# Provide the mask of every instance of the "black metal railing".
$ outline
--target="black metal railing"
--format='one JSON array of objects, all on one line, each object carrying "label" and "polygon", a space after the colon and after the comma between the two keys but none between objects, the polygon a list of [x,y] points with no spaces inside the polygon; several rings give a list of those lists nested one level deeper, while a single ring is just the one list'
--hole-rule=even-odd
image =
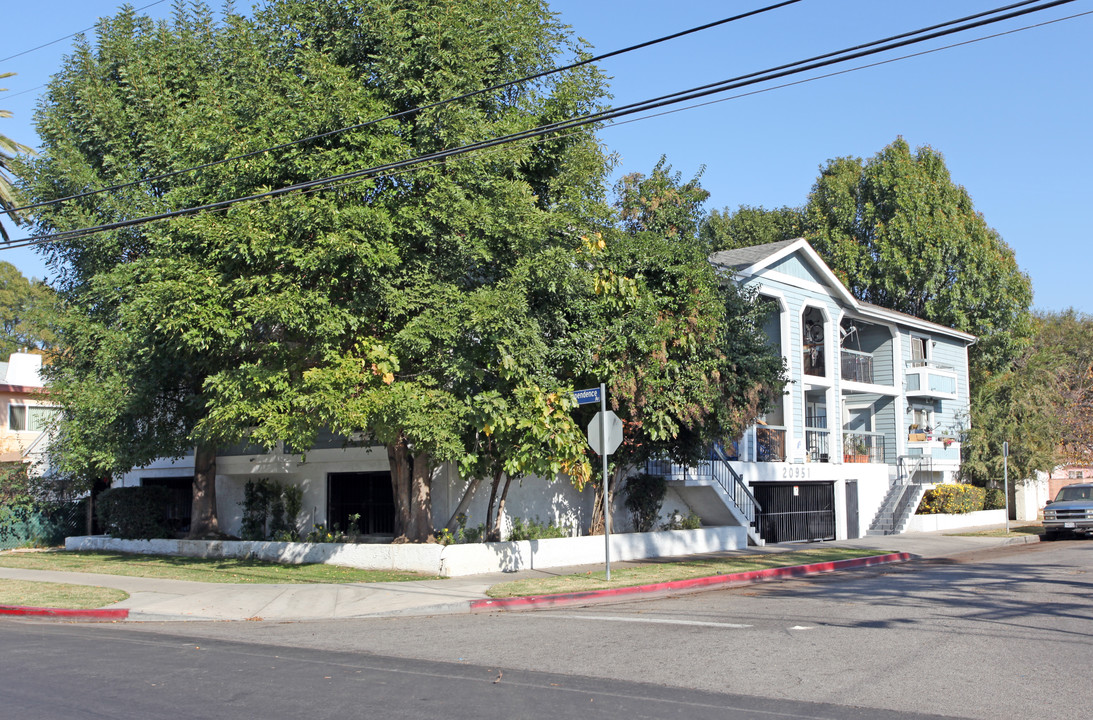
[{"label": "black metal railing", "polygon": [[711,466],[714,477],[733,501],[751,525],[755,526],[762,510],[760,505],[739,474],[733,469],[721,448],[715,445],[713,449]]},{"label": "black metal railing", "polygon": [[849,432],[844,431],[843,442],[844,456],[842,460],[846,463],[885,463],[885,436],[881,433],[861,431]]},{"label": "black metal railing", "polygon": [[699,463],[696,467],[682,466],[664,458],[649,459],[646,464],[646,473],[669,478],[694,478],[700,480],[711,479],[719,485],[750,525],[756,528],[762,508],[740,475],[732,468],[726,455],[720,447],[715,446],[711,450],[709,460]]},{"label": "black metal railing", "polygon": [[806,426],[805,431],[806,446],[812,462],[830,462],[830,457],[829,449],[830,431],[824,428],[810,427]]}]

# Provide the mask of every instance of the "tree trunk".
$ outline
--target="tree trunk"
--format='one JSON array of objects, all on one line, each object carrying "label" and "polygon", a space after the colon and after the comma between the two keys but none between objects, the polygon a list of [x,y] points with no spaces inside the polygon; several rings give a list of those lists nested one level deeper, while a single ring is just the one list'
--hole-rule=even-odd
[{"label": "tree trunk", "polygon": [[394,533],[396,538],[405,538],[411,524],[410,509],[411,486],[409,457],[405,437],[400,433],[395,442],[387,446],[395,510]]},{"label": "tree trunk", "polygon": [[[589,535],[595,535],[604,534],[604,498],[602,476],[595,486],[593,513],[589,526]],[[614,498],[618,491],[623,479],[629,468],[617,468],[610,472],[610,497]],[[612,513],[612,530],[614,527],[614,519]]]},{"label": "tree trunk", "polygon": [[431,492],[431,484],[433,469],[433,465],[428,454],[422,453],[413,458],[412,469],[410,503],[410,525],[406,535],[412,542],[428,542],[433,536],[435,531],[432,519]]},{"label": "tree trunk", "polygon": [[445,525],[446,530],[453,532],[459,524],[459,517],[464,514],[469,506],[475,492],[481,481],[481,476],[472,477],[459,504],[448,521]]},{"label": "tree trunk", "polygon": [[508,491],[511,485],[512,476],[506,476],[504,486],[498,503],[494,522],[493,541],[501,541],[501,525]]},{"label": "tree trunk", "polygon": [[189,538],[194,539],[216,538],[220,536],[217,513],[215,480],[216,476],[216,446],[203,443],[195,447],[195,460],[193,484],[193,492]]},{"label": "tree trunk", "polygon": [[491,483],[491,490],[489,500],[487,507],[486,522],[486,540],[488,541],[493,539],[495,535],[495,515],[494,511],[503,471],[499,469],[495,473]]}]

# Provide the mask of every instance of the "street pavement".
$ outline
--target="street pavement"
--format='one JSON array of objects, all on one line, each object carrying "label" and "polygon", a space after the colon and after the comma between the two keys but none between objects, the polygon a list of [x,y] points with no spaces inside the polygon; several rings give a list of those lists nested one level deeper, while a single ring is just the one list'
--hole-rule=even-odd
[{"label": "street pavement", "polygon": [[[583,573],[603,569],[602,564],[503,573],[493,573],[438,580],[379,583],[312,584],[226,584],[81,573],[0,568],[0,579],[6,578],[111,587],[126,591],[131,597],[107,608],[128,610],[128,621],[233,621],[260,620],[285,622],[404,615],[428,615],[471,612],[475,602],[487,599],[486,590],[494,584],[525,578]],[[857,539],[806,544],[786,544],[692,557],[727,556],[790,551],[811,547],[850,547],[877,550],[877,554],[905,553],[915,558],[950,558],[1015,543],[1038,542],[1038,536],[1007,537],[957,536],[954,529],[943,533],[907,533],[895,536],[873,536]],[[596,602],[597,598],[584,593],[580,601],[585,604]],[[613,568],[644,563],[612,563]],[[610,591],[602,597],[610,599]]]}]

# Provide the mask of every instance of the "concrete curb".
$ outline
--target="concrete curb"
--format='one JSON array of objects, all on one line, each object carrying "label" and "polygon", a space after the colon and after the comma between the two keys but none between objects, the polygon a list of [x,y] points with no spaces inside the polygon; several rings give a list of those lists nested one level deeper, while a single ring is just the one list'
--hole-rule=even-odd
[{"label": "concrete curb", "polygon": [[891,554],[776,568],[676,581],[592,591],[500,599],[470,600],[470,612],[484,612],[502,610],[518,610],[570,605],[604,600],[625,598],[629,596],[677,591],[685,591],[747,584],[885,564],[910,561],[917,556],[907,553],[891,553]]},{"label": "concrete curb", "polygon": [[31,617],[46,617],[69,620],[84,620],[107,621],[126,620],[129,615],[129,609],[70,609],[39,607],[0,605],[0,615]]}]

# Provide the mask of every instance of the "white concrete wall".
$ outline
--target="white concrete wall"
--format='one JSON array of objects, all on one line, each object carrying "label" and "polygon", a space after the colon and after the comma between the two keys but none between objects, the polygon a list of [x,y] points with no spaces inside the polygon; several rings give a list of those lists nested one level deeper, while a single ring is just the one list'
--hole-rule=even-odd
[{"label": "white concrete wall", "polygon": [[1020,521],[1029,521],[1034,522],[1040,520],[1040,513],[1050,498],[1049,475],[1038,471],[1035,478],[1019,481],[1014,489],[1015,518]]},{"label": "white concrete wall", "polygon": [[[389,472],[389,462],[384,447],[313,450],[304,457],[279,453],[221,456],[217,460],[217,510],[221,530],[232,535],[240,534],[244,486],[249,479],[267,478],[276,482],[299,484],[303,489],[302,513],[298,521],[299,529],[306,534],[318,523],[327,523],[327,477],[330,473],[353,472]],[[564,475],[552,482],[534,476],[515,481],[509,491],[503,523],[503,533],[510,531],[514,517],[569,527],[574,534],[586,532],[590,523],[595,485],[601,481],[598,476],[579,493]],[[467,484],[452,466],[446,464],[436,471],[432,485],[434,525],[441,528],[459,504]],[[193,475],[193,455],[177,460],[160,460],[146,467],[129,471],[116,486],[139,486],[141,478]],[[490,490],[489,481],[483,481],[476,490],[467,513],[467,526],[473,528],[485,523]],[[621,530],[631,529],[622,498],[614,497],[613,515]]]},{"label": "white concrete wall", "polygon": [[938,514],[912,515],[904,532],[933,532],[969,528],[997,525],[1004,525],[1006,522],[1005,509],[987,510],[961,514]]},{"label": "white concrete wall", "polygon": [[[515,542],[443,545],[433,544],[323,544],[244,541],[148,540],[120,540],[101,535],[66,538],[66,550],[99,550],[142,554],[216,558],[223,557],[241,557],[295,564],[323,563],[368,569],[392,569],[451,576],[604,563],[605,543],[603,535]],[[611,536],[611,554],[613,561],[634,560],[740,549],[746,548],[746,531],[740,527],[718,527],[693,530],[616,534]]]}]

